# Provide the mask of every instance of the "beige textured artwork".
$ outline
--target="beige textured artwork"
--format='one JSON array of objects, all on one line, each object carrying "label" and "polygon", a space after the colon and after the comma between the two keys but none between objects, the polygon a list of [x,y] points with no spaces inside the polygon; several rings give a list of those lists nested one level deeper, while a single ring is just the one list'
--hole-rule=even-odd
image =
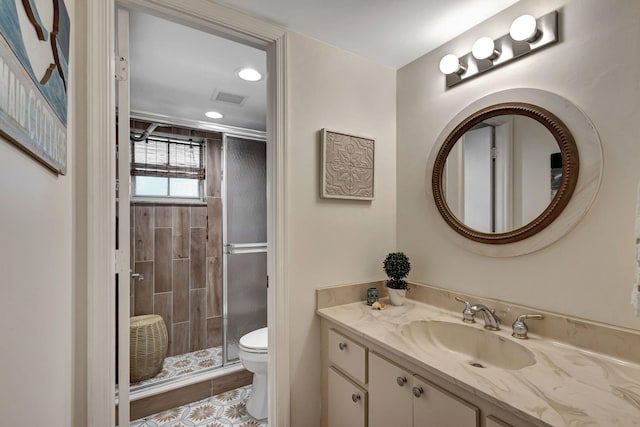
[{"label": "beige textured artwork", "polygon": [[374,194],[374,140],[322,129],[321,133],[322,143],[322,158],[321,197],[326,198],[332,198],[362,200],[373,200]]}]

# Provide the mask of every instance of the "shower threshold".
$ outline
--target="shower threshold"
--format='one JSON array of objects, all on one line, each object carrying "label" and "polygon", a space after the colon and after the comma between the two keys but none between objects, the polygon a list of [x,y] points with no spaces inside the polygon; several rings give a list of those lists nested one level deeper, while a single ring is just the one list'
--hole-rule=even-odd
[{"label": "shower threshold", "polygon": [[[130,400],[133,401],[183,387],[243,370],[243,366],[239,361],[229,362],[223,366],[221,347],[214,347],[183,354],[166,357],[164,362],[162,371],[155,377],[130,385]],[[118,400],[118,390],[116,385],[116,403]]]}]

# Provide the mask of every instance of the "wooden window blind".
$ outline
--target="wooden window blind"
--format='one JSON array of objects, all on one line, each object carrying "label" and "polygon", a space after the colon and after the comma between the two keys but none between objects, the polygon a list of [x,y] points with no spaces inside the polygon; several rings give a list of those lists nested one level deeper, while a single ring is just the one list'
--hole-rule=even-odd
[{"label": "wooden window blind", "polygon": [[203,180],[205,176],[205,141],[186,141],[173,138],[150,136],[144,140],[140,141],[131,140],[131,176],[153,176],[175,178],[186,178]]}]

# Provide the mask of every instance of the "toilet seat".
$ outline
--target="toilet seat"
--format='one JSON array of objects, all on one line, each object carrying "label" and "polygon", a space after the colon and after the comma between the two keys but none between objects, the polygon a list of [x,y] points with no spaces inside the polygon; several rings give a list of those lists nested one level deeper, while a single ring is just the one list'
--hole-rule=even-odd
[{"label": "toilet seat", "polygon": [[243,351],[250,353],[268,353],[268,331],[267,327],[265,327],[260,329],[253,331],[241,337],[239,344],[239,348]]}]

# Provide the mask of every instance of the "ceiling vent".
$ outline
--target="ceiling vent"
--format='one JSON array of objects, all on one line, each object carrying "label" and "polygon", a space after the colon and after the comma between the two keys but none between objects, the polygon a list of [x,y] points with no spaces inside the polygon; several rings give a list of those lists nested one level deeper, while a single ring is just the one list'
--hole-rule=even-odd
[{"label": "ceiling vent", "polygon": [[221,91],[216,89],[213,94],[211,98],[212,101],[235,105],[238,106],[243,106],[248,98],[247,96],[239,95],[227,92]]}]

